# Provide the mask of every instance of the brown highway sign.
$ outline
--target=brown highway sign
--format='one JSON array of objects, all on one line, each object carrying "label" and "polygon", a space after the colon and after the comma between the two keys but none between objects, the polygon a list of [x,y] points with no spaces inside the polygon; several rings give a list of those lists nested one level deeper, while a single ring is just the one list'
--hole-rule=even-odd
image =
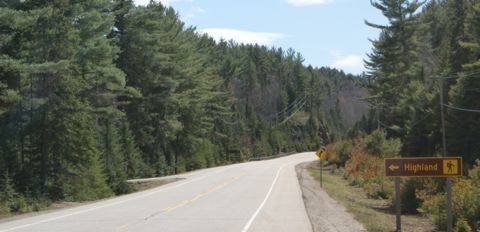
[{"label": "brown highway sign", "polygon": [[385,172],[386,176],[401,177],[443,177],[462,176],[462,157],[413,157],[411,158],[385,158]]}]

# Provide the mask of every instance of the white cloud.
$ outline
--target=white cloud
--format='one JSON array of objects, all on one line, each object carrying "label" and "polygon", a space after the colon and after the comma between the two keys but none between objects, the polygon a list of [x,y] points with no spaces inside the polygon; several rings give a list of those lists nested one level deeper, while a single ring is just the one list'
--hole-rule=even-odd
[{"label": "white cloud", "polygon": [[151,1],[149,0],[134,0],[134,3],[137,5],[149,5],[147,4]]},{"label": "white cloud", "polygon": [[362,56],[358,55],[347,55],[349,56],[333,55],[335,56],[334,61],[331,65],[333,67],[344,69],[362,69],[363,67],[363,60]]},{"label": "white cloud", "polygon": [[196,8],[197,12],[201,13],[205,13],[206,11],[206,10],[200,7],[198,7]]},{"label": "white cloud", "polygon": [[222,28],[207,28],[205,29],[199,29],[198,32],[207,34],[212,37],[217,41],[223,38],[223,39],[228,41],[233,40],[239,43],[251,44],[268,45],[272,45],[276,41],[280,39],[285,38],[287,35],[280,33],[256,32],[238,30],[234,29]]},{"label": "white cloud", "polygon": [[328,4],[334,1],[332,0],[287,0],[288,3],[292,5],[297,7],[313,5],[323,5]]},{"label": "white cloud", "polygon": [[[186,14],[186,18],[193,18],[197,16],[197,14],[203,14],[207,11],[206,10],[200,7],[195,7],[197,8],[193,8],[195,9],[190,12],[191,13]],[[188,0],[190,1],[192,0]]]}]

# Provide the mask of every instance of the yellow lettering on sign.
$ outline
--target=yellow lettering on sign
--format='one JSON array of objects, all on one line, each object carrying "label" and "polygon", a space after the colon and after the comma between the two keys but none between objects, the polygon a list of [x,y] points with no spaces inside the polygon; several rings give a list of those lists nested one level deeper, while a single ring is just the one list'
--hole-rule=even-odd
[{"label": "yellow lettering on sign", "polygon": [[447,174],[456,175],[459,173],[458,166],[458,160],[452,159],[454,160],[450,160],[446,159],[447,160],[443,160],[443,174]]},{"label": "yellow lettering on sign", "polygon": [[415,174],[418,172],[424,172],[433,171],[437,171],[438,169],[438,165],[436,164],[417,164],[408,163],[404,164],[404,170],[407,171],[413,172]]}]

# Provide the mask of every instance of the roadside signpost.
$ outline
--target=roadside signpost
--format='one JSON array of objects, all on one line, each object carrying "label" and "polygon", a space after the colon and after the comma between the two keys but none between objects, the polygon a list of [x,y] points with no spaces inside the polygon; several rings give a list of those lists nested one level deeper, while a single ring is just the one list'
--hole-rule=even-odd
[{"label": "roadside signpost", "polygon": [[320,187],[323,187],[323,165],[322,160],[326,157],[324,157],[326,153],[325,152],[324,148],[321,148],[317,150],[316,154],[317,156],[320,160]]},{"label": "roadside signpost", "polygon": [[386,176],[395,177],[447,177],[460,176],[462,172],[462,157],[415,157],[413,158],[389,158],[385,159],[385,170]]},{"label": "roadside signpost", "polygon": [[[395,196],[396,222],[397,232],[401,232],[400,185],[400,177],[446,177],[448,178],[462,175],[462,157],[412,157],[410,158],[385,158],[385,174],[389,177],[395,177]],[[447,208],[451,207],[451,197],[447,202]],[[451,218],[451,210],[447,210],[447,218]],[[450,185],[446,187],[450,188],[446,191],[451,191]]]}]

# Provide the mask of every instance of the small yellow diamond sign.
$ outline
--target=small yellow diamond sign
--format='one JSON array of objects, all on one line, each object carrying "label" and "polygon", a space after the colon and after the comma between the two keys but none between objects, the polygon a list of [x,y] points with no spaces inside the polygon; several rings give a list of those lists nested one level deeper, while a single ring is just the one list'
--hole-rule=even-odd
[{"label": "small yellow diamond sign", "polygon": [[317,155],[319,159],[324,159],[325,157],[325,152],[323,148],[322,148],[318,150],[317,149],[316,155]]},{"label": "small yellow diamond sign", "polygon": [[447,160],[443,160],[443,174],[453,175],[457,175],[459,172],[459,167],[458,160],[454,159],[445,159]]}]

